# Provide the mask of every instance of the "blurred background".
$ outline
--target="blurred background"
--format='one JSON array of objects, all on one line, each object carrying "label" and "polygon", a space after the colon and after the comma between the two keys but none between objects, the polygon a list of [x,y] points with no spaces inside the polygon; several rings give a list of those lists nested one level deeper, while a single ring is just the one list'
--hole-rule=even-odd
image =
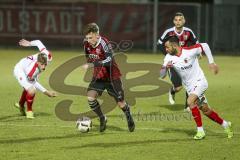
[{"label": "blurred background", "polygon": [[81,48],[83,39],[82,33],[82,29],[85,24],[92,22],[97,22],[100,27],[100,34],[119,44],[124,40],[129,40],[133,41],[133,51],[139,50],[150,53],[161,53],[156,44],[157,40],[166,29],[173,26],[172,20],[175,13],[180,12],[184,13],[186,20],[186,26],[192,29],[201,42],[207,42],[214,51],[225,54],[240,54],[240,46],[238,40],[240,33],[240,0],[188,0],[184,1],[176,0],[173,3],[166,0],[102,0],[100,1],[92,0],[5,0],[0,0],[0,46],[5,47],[10,47],[15,45],[18,40],[22,38],[30,39],[40,39],[49,47],[72,49]]}]

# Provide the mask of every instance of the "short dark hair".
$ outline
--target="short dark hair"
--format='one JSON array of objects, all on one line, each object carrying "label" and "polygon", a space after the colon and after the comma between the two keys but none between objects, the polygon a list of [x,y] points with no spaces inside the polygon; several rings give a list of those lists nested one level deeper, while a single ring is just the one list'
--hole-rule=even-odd
[{"label": "short dark hair", "polygon": [[93,33],[99,33],[99,28],[97,24],[95,23],[90,23],[86,25],[83,30],[83,34],[86,35],[92,32]]},{"label": "short dark hair", "polygon": [[174,17],[179,16],[183,16],[184,18],[184,14],[181,12],[176,12]]},{"label": "short dark hair", "polygon": [[171,43],[177,43],[175,44],[179,45],[179,38],[175,35],[173,36],[169,36],[167,37],[163,40],[164,44],[168,41]]},{"label": "short dark hair", "polygon": [[47,64],[47,55],[43,53],[39,53],[37,59],[37,61],[41,63],[42,64],[48,65]]}]

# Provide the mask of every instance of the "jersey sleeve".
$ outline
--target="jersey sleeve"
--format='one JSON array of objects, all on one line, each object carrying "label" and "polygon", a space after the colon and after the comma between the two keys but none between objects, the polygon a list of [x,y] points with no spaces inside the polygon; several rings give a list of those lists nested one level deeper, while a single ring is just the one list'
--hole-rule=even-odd
[{"label": "jersey sleeve", "polygon": [[36,81],[36,83],[34,85],[35,88],[44,93],[45,92],[48,90],[44,88],[40,83]]},{"label": "jersey sleeve", "polygon": [[168,54],[166,54],[166,55],[163,62],[163,66],[166,67],[169,61],[171,61],[171,56]]},{"label": "jersey sleeve", "polygon": [[102,39],[100,43],[101,43],[103,50],[105,54],[105,58],[106,57],[104,60],[100,61],[96,61],[94,62],[94,66],[109,66],[111,64],[113,57],[113,50],[111,45],[108,40],[104,39]]},{"label": "jersey sleeve", "polygon": [[202,47],[202,49],[206,55],[208,59],[209,64],[214,63],[214,59],[212,55],[212,53],[208,44],[206,43],[200,43]]},{"label": "jersey sleeve", "polygon": [[191,29],[189,29],[190,35],[190,39],[189,37],[191,45],[194,45],[199,43],[197,38],[194,33]]},{"label": "jersey sleeve", "polygon": [[169,32],[167,29],[165,32],[164,30],[164,32],[160,38],[158,40],[158,44],[163,45],[163,41],[165,37],[166,38]]},{"label": "jersey sleeve", "polygon": [[167,29],[158,40],[158,44],[160,45],[160,50],[162,51],[164,55],[168,55],[167,54],[164,43],[164,40],[167,36],[168,38],[169,33],[169,29]]},{"label": "jersey sleeve", "polygon": [[52,56],[51,52],[49,52],[40,40],[34,40],[30,42],[31,46],[35,46],[38,47],[39,51],[42,53],[46,54],[48,59],[47,60],[48,62],[52,61]]}]

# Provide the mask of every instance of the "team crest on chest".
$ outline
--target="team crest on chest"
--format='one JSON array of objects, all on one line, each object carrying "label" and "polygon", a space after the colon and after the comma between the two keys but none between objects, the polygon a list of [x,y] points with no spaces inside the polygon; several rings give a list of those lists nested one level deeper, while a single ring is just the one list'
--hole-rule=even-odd
[{"label": "team crest on chest", "polygon": [[183,35],[183,39],[186,41],[188,39],[188,35]]},{"label": "team crest on chest", "polygon": [[185,63],[188,63],[188,59],[186,57],[184,60]]}]

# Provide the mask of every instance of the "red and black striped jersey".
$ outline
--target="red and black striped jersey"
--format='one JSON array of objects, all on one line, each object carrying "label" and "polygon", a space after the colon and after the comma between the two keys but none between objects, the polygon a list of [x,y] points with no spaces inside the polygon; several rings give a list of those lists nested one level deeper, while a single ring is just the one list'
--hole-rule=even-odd
[{"label": "red and black striped jersey", "polygon": [[96,79],[108,80],[112,79],[114,80],[120,78],[121,74],[117,64],[114,59],[113,55],[113,51],[111,45],[108,40],[104,37],[100,36],[100,37],[96,45],[94,46],[90,45],[85,39],[84,42],[84,49],[88,64],[89,63],[93,63],[94,65],[93,78]]},{"label": "red and black striped jersey", "polygon": [[185,47],[197,44],[198,43],[199,43],[197,39],[197,38],[193,32],[190,28],[184,27],[183,28],[182,32],[180,33],[177,32],[175,27],[174,27],[167,29],[162,35],[159,39],[158,42],[160,45],[163,45],[163,42],[164,38],[171,36],[177,36],[179,38],[179,42],[181,47]]}]

